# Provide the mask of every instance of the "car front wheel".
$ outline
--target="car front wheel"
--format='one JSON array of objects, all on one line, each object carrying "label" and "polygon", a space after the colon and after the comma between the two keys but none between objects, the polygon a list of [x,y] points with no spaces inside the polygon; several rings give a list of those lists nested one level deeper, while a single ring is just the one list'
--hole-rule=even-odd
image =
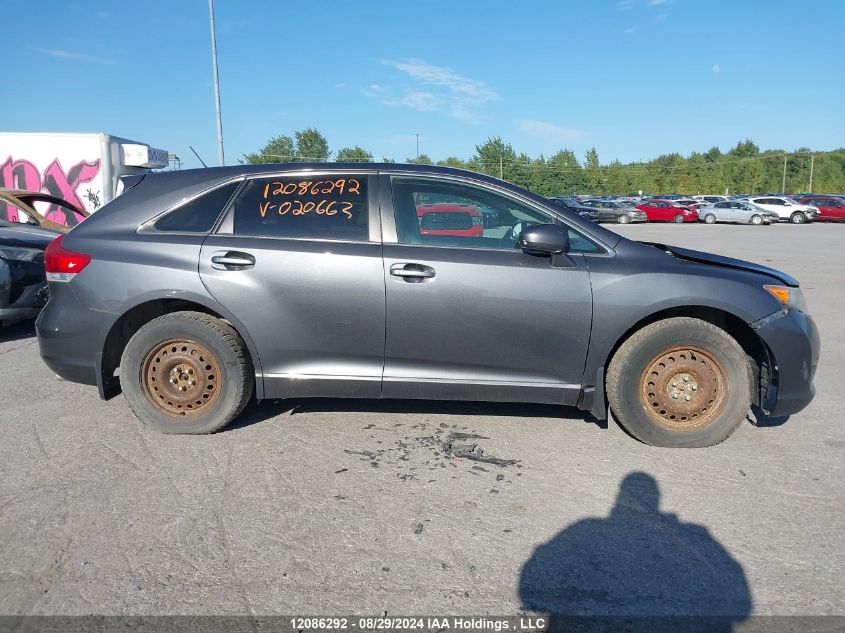
[{"label": "car front wheel", "polygon": [[804,224],[807,220],[806,215],[802,212],[795,212],[790,216],[790,221],[795,224]]},{"label": "car front wheel", "polygon": [[708,322],[696,318],[678,317],[655,322],[636,332],[620,346],[609,365],[606,383],[608,400],[614,416],[631,435],[647,444],[666,447],[700,447],[716,445],[729,437],[747,415],[751,401],[751,369],[742,347],[722,329]]},{"label": "car front wheel", "polygon": [[201,434],[214,432],[225,426],[243,410],[252,394],[254,386],[254,374],[242,339],[230,325],[219,319],[200,312],[183,311],[165,314],[143,325],[130,339],[122,355],[120,367],[121,387],[131,411],[144,423],[165,433]]},{"label": "car front wheel", "polygon": [[674,222],[677,223],[683,223],[684,221],[684,216],[681,214],[679,214],[674,217]]},{"label": "car front wheel", "polygon": [[716,222],[716,216],[713,214],[706,214],[704,218],[705,223],[710,224],[712,224]]},{"label": "car front wheel", "polygon": [[761,225],[763,222],[763,218],[759,215],[753,215],[750,220],[751,224],[757,225]]},{"label": "car front wheel", "polygon": [[618,216],[617,221],[620,224],[626,224],[630,222],[631,220],[630,216],[626,214],[622,214]]}]

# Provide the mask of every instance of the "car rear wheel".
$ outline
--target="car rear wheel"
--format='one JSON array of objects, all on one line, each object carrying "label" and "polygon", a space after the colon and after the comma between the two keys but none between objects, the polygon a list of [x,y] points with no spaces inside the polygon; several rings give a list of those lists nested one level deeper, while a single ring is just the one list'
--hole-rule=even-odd
[{"label": "car rear wheel", "polygon": [[716,216],[713,214],[706,214],[704,218],[705,223],[710,224],[712,224],[716,222]]},{"label": "car rear wheel", "polygon": [[623,343],[609,365],[606,382],[608,399],[614,416],[631,435],[647,444],[668,447],[701,447],[715,445],[729,437],[746,416],[751,402],[751,369],[742,347],[721,328],[697,318],[678,317],[655,322],[639,330]]},{"label": "car rear wheel", "polygon": [[795,224],[801,224],[805,223],[807,219],[805,214],[802,212],[794,212],[790,217],[790,221]]},{"label": "car rear wheel", "polygon": [[626,214],[622,214],[618,216],[617,221],[620,224],[626,224],[630,222],[631,220],[630,216]]},{"label": "car rear wheel", "polygon": [[682,223],[684,222],[684,218],[682,214],[679,214],[674,217],[674,222],[677,223]]},{"label": "car rear wheel", "polygon": [[214,432],[225,426],[243,410],[254,389],[254,375],[242,339],[231,326],[219,319],[203,313],[184,311],[165,314],[147,323],[132,336],[122,355],[120,369],[121,386],[130,409],[144,423],[165,433],[201,434]]},{"label": "car rear wheel", "polygon": [[750,220],[751,224],[757,225],[761,225],[763,222],[763,218],[759,215],[756,214],[752,216]]}]

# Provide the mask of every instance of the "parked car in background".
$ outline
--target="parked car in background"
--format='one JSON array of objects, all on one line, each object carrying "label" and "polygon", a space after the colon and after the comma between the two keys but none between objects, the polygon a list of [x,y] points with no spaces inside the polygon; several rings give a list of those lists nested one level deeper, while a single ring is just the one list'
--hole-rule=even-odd
[{"label": "parked car in background", "polygon": [[777,213],[756,206],[749,202],[736,200],[738,201],[721,201],[699,210],[700,219],[709,225],[718,222],[733,223],[746,223],[756,225],[766,225],[780,220]]},{"label": "parked car in background", "polygon": [[417,204],[417,213],[421,235],[433,235],[479,237],[484,234],[484,217],[475,205],[455,203],[451,204]]},{"label": "parked car in background", "polygon": [[725,196],[715,195],[693,195],[692,199],[705,203],[710,204],[714,204],[725,201],[729,200],[729,198]]},{"label": "parked car in background", "polygon": [[772,211],[776,213],[781,221],[786,221],[796,224],[801,224],[814,221],[818,216],[820,211],[816,207],[804,204],[800,204],[796,202],[783,197],[761,196],[751,196],[746,199],[750,202],[768,211]]},{"label": "parked car in background", "polygon": [[812,206],[819,210],[819,215],[814,219],[817,221],[840,222],[845,222],[845,199],[839,196],[829,195],[817,195],[809,194],[798,198],[797,203]]},{"label": "parked car in background", "polygon": [[[708,446],[724,441],[746,417],[752,402],[774,417],[797,413],[811,401],[820,340],[796,280],[785,273],[749,262],[686,249],[629,240],[514,185],[478,173],[427,165],[325,163],[251,165],[149,174],[72,231],[51,242],[45,257],[51,297],[36,324],[41,356],[52,370],[68,380],[96,386],[105,399],[123,390],[128,405],[143,423],[168,433],[210,433],[227,425],[254,398],[347,397],[514,401],[576,406],[606,420],[608,401],[615,418],[633,435],[648,444],[677,447]],[[495,210],[497,228],[470,235],[425,234],[417,201],[435,200],[446,205],[450,199]]]},{"label": "parked car in background", "polygon": [[45,273],[45,249],[61,232],[20,223],[0,220],[0,325],[8,325],[15,322],[36,317],[48,300],[48,288]]},{"label": "parked car in background", "polygon": [[89,216],[89,213],[60,198],[51,195],[38,192],[0,188],[0,220],[11,222],[23,223],[44,228],[65,232]]},{"label": "parked car in background", "polygon": [[550,197],[548,200],[559,207],[577,214],[582,217],[595,222],[599,222],[599,211],[594,208],[580,204],[576,199],[569,197]]},{"label": "parked car in background", "polygon": [[709,206],[709,203],[691,198],[682,198],[674,201],[677,204],[697,211],[703,206]]},{"label": "parked car in background", "polygon": [[635,222],[648,222],[646,213],[634,207],[619,201],[604,200],[596,199],[582,201],[582,206],[593,208],[597,211],[597,220],[601,222],[615,222],[621,224],[625,224]]},{"label": "parked car in background", "polygon": [[652,199],[641,204],[635,207],[645,213],[649,222],[674,222],[678,223],[691,222],[697,222],[699,218],[698,211],[689,207],[680,205],[671,200],[661,199]]}]

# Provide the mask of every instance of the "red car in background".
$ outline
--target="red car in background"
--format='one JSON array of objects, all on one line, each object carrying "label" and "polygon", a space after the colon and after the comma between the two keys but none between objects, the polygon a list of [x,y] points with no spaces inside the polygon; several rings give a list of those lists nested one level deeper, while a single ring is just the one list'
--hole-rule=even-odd
[{"label": "red car in background", "polygon": [[696,209],[681,205],[671,200],[653,199],[636,206],[636,208],[646,213],[649,222],[674,222],[678,223],[691,222],[696,222],[700,219]]},{"label": "red car in background", "polygon": [[845,222],[845,200],[837,196],[823,195],[805,195],[799,197],[796,201],[800,204],[815,206],[819,209],[819,214],[814,221]]},{"label": "red car in background", "polygon": [[417,204],[417,213],[420,231],[420,235],[432,235],[466,237],[484,237],[483,215],[476,206],[450,203]]}]

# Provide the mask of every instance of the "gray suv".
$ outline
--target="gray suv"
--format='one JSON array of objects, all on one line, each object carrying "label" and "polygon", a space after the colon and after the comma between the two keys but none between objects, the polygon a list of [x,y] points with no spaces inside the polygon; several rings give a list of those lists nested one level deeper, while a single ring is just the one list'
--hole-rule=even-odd
[{"label": "gray suv", "polygon": [[404,398],[533,402],[575,406],[605,420],[609,409],[634,437],[656,446],[709,446],[727,438],[754,405],[774,416],[798,412],[811,401],[820,341],[796,280],[782,272],[743,261],[669,246],[631,241],[517,187],[477,173],[427,166],[384,164],[281,164],[188,170],[127,178],[121,195],[48,247],[45,260],[51,298],[36,323],[42,358],[56,373],[71,381],[97,386],[103,399],[121,392],[141,421],[168,433],[208,433],[232,421],[251,399],[315,397]]}]

